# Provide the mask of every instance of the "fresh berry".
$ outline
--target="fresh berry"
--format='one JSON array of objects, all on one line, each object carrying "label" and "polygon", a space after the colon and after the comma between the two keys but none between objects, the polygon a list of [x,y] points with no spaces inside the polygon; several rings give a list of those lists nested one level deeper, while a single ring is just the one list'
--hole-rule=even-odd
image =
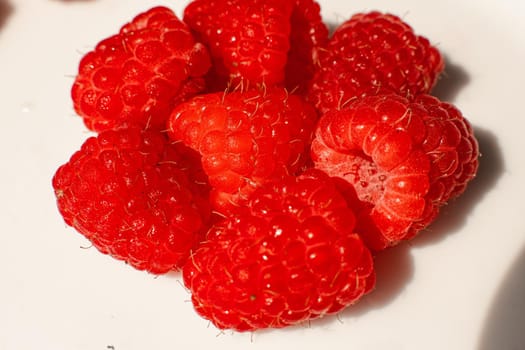
[{"label": "fresh berry", "polygon": [[315,167],[324,170],[331,176],[343,178],[353,185],[363,207],[358,214],[358,230],[373,249],[378,250],[396,244],[401,240],[410,238],[427,226],[436,216],[441,206],[464,191],[468,182],[474,177],[478,166],[478,145],[468,122],[454,106],[427,95],[421,95],[412,102],[398,95],[381,95],[356,99],[344,109],[330,111],[321,117],[311,149]]},{"label": "fresh berry", "polygon": [[291,91],[302,94],[306,93],[308,85],[319,65],[319,51],[324,49],[328,42],[328,29],[321,16],[320,10],[320,5],[314,0],[295,0],[295,5],[291,17],[290,49],[288,55],[288,59],[286,67],[286,87]]},{"label": "fresh berry", "polygon": [[187,26],[170,10],[164,7],[155,7],[137,16],[129,23],[123,26],[119,33],[101,41],[94,50],[87,53],[81,60],[78,73],[71,92],[75,110],[83,119],[89,130],[100,131],[133,124],[145,127],[164,129],[167,116],[176,104],[204,90],[205,86],[204,76],[210,68],[210,58],[206,48],[195,41]]},{"label": "fresh berry", "polygon": [[182,269],[185,286],[191,290],[193,306],[199,314],[220,329],[233,329],[239,331],[250,331],[266,328],[279,328],[296,324],[338,312],[357,301],[374,287],[375,276],[371,254],[354,230],[355,216],[329,177],[320,171],[311,170],[298,177],[289,177],[282,181],[266,183],[254,192],[244,207],[238,208],[236,215],[227,218],[212,227],[208,233],[207,241],[198,248]]},{"label": "fresh berry", "polygon": [[91,241],[94,246],[103,253],[128,263],[135,268],[157,274],[179,269],[188,257],[190,252],[203,237],[210,214],[207,196],[208,188],[198,154],[180,144],[171,145],[166,135],[153,130],[143,131],[137,128],[123,129],[109,130],[89,138],[67,163],[58,168],[53,178],[53,184],[59,210],[67,224],[73,227]]},{"label": "fresh berry", "polygon": [[211,91],[224,91],[227,86],[235,87],[241,86],[244,91],[252,86],[283,84],[285,77],[285,68],[289,49],[290,19],[293,8],[294,0],[193,0],[185,9],[183,19],[194,32],[197,38],[207,45],[212,56],[213,68],[208,77],[208,84]]},{"label": "fresh berry", "polygon": [[309,97],[320,111],[325,112],[330,109],[341,108],[355,97],[390,92],[397,93],[408,98],[421,94],[430,92],[444,66],[443,58],[436,48],[424,37],[416,35],[411,27],[397,16],[375,12],[356,14],[336,29],[325,50],[321,51],[319,68],[314,77],[310,86]]},{"label": "fresh berry", "polygon": [[201,154],[203,167],[207,174],[212,188],[211,200],[216,211],[225,215],[231,206],[238,205],[240,199],[244,198],[259,185],[271,179],[301,171],[309,159],[309,148],[317,120],[317,114],[314,108],[297,95],[290,95],[284,88],[276,88],[261,92],[254,90],[242,92],[220,93],[213,93],[197,96],[175,108],[169,120],[168,127],[170,137],[175,141],[181,141]]}]

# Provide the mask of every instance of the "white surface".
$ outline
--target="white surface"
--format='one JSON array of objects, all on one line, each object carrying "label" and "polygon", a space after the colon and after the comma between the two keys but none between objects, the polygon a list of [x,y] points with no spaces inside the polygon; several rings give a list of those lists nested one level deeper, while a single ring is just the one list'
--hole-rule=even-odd
[{"label": "white surface", "polygon": [[72,111],[69,92],[81,55],[138,13],[156,5],[168,5],[179,14],[187,1],[71,0],[0,0],[0,178],[0,277],[0,350],[52,349],[57,350],[128,350],[193,348],[228,349],[319,349],[333,346],[348,349],[481,349],[523,349],[525,316],[525,224],[524,220],[525,176],[525,124],[523,88],[525,53],[525,3],[520,0],[452,1],[373,1],[320,0],[326,20],[335,25],[358,11],[379,9],[400,15],[420,33],[437,44],[447,58],[449,67],[435,94],[456,104],[475,127],[483,154],[479,174],[464,196],[444,209],[438,222],[409,245],[402,245],[378,258],[377,290],[341,315],[314,322],[310,326],[245,334],[220,333],[195,314],[178,276],[154,277],[134,270],[87,247],[89,243],[63,223],[57,212],[50,179],[58,166],[67,160],[89,134]]}]

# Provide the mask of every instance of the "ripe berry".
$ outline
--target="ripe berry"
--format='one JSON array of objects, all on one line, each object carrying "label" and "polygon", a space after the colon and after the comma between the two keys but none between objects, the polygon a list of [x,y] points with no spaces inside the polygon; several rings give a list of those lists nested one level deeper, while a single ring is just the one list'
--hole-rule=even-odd
[{"label": "ripe berry", "polygon": [[410,98],[417,95],[430,92],[444,66],[443,58],[436,48],[424,37],[416,35],[411,27],[397,16],[379,13],[375,12],[356,14],[336,29],[325,50],[320,51],[320,65],[310,85],[309,94],[310,99],[322,112],[343,107],[355,97],[391,92]]},{"label": "ripe berry", "polygon": [[238,205],[240,199],[244,198],[259,185],[271,179],[300,172],[309,160],[309,147],[317,119],[317,114],[314,108],[297,95],[290,95],[283,88],[277,88],[262,92],[256,91],[224,93],[214,93],[197,96],[175,108],[169,120],[168,126],[170,137],[175,141],[181,141],[201,154],[203,167],[209,178],[210,184],[213,188],[211,198],[215,210],[226,215],[229,207]]},{"label": "ripe berry", "polygon": [[210,213],[207,196],[209,191],[197,153],[181,145],[172,145],[164,134],[154,131],[142,131],[136,128],[103,131],[96,137],[89,138],[67,163],[59,167],[52,180],[59,210],[65,222],[86,237],[101,252],[128,263],[135,268],[157,274],[179,269],[187,258],[190,252],[202,239]]},{"label": "ripe berry", "polygon": [[164,129],[167,116],[176,104],[202,91],[205,87],[204,76],[210,67],[209,54],[203,45],[195,41],[186,25],[180,21],[172,11],[164,7],[155,7],[137,16],[129,23],[123,26],[119,33],[101,41],[95,48],[84,56],[79,65],[79,70],[71,91],[75,111],[81,116],[89,129],[97,132],[133,124],[145,127]]},{"label": "ripe berry", "polygon": [[354,303],[373,288],[375,281],[372,256],[358,235],[354,231],[354,214],[329,177],[320,171],[311,171],[299,177],[289,177],[282,181],[265,183],[252,194],[244,207],[239,208],[236,213],[213,226],[208,233],[206,242],[202,244],[183,268],[184,283],[191,291],[193,304],[197,312],[220,329],[233,329],[239,331],[250,331],[265,328],[281,328],[335,313]]},{"label": "ripe berry", "polygon": [[474,177],[478,166],[478,145],[468,122],[454,106],[427,95],[421,95],[412,102],[398,95],[380,95],[356,99],[344,109],[330,111],[321,117],[312,146],[312,158],[316,167],[325,171],[331,176],[343,178],[354,186],[363,208],[359,213],[358,228],[370,247],[378,250],[412,237],[434,219],[441,206],[464,191],[468,182]]},{"label": "ripe berry", "polygon": [[285,70],[289,48],[290,18],[293,8],[293,0],[194,0],[186,6],[184,13],[184,20],[194,32],[197,38],[208,46],[212,57],[213,68],[208,77],[208,84],[211,91],[224,91],[227,86],[241,86],[245,90],[252,86],[281,84],[284,82]]}]

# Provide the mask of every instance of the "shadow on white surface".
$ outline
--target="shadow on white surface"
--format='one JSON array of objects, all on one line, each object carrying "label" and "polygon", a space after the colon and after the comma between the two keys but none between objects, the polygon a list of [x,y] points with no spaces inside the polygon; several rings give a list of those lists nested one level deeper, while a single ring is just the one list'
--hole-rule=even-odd
[{"label": "shadow on white surface", "polygon": [[440,216],[423,232],[410,242],[410,246],[423,246],[439,242],[447,236],[459,230],[465,225],[468,220],[469,214],[477,204],[481,202],[485,194],[489,192],[495,185],[503,173],[505,169],[504,159],[497,138],[491,131],[474,126],[474,132],[478,140],[480,151],[479,168],[476,176],[471,182],[464,193],[445,206],[441,208]]},{"label": "shadow on white surface", "polygon": [[414,264],[410,246],[404,242],[395,247],[379,252],[375,258],[376,284],[375,289],[372,291],[356,304],[348,308],[340,314],[340,318],[343,320],[348,317],[357,317],[372,310],[383,308],[395,300],[402,292],[412,279],[414,274]]},{"label": "shadow on white surface", "polygon": [[485,320],[478,346],[478,350],[521,350],[525,348],[525,247],[523,247],[520,253],[506,274],[501,285],[496,294]]},{"label": "shadow on white surface", "polygon": [[439,98],[440,100],[453,103],[461,89],[468,85],[471,79],[469,75],[465,69],[451,61],[447,55],[443,55],[445,63],[445,68],[432,91],[431,94]]},{"label": "shadow on white surface", "polygon": [[325,19],[325,24],[329,32],[329,37],[331,37],[337,28],[345,21],[349,20],[351,16],[352,15],[349,15],[344,18],[340,18],[340,21],[338,22],[326,21]]},{"label": "shadow on white surface", "polygon": [[413,277],[414,273],[414,265],[409,245],[404,243],[393,248],[380,252],[375,258],[376,282],[375,289],[365,296],[355,304],[348,307],[335,316],[330,316],[320,319],[311,322],[312,326],[318,326],[329,325],[335,322],[344,323],[353,318],[358,318],[366,313],[386,307],[400,295]]}]

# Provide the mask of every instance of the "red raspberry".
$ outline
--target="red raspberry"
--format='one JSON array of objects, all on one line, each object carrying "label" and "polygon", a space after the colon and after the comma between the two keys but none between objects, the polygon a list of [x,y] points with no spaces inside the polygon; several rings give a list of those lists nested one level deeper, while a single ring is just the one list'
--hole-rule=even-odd
[{"label": "red raspberry", "polygon": [[52,180],[58,207],[66,223],[85,236],[101,252],[128,263],[138,269],[157,274],[180,268],[198,242],[203,238],[210,212],[207,195],[208,190],[198,154],[180,144],[172,146],[165,135],[155,131],[143,131],[133,128],[103,131],[96,137],[90,137],[65,165],[60,166]]},{"label": "red raspberry", "polygon": [[355,216],[329,177],[320,171],[312,171],[298,177],[289,177],[282,181],[266,183],[252,194],[245,207],[239,208],[237,213],[212,227],[208,233],[208,238],[191,257],[183,269],[184,284],[192,291],[192,301],[197,312],[220,329],[233,329],[239,331],[248,331],[271,327],[278,328],[296,324],[337,312],[354,303],[374,287],[375,279],[372,256],[358,235],[354,233]]},{"label": "red raspberry", "polygon": [[254,90],[246,92],[218,93],[197,96],[175,108],[168,122],[169,134],[174,141],[181,141],[201,154],[203,167],[213,188],[211,198],[214,208],[219,212],[226,215],[230,206],[238,204],[240,198],[245,197],[257,186],[271,179],[299,172],[309,159],[309,147],[317,119],[317,114],[314,108],[297,95],[289,95],[285,89],[275,88],[262,93]]},{"label": "red raspberry", "polygon": [[327,47],[320,56],[320,67],[312,81],[309,94],[311,100],[320,111],[325,112],[330,109],[342,107],[352,99],[359,96],[389,92],[397,93],[409,98],[424,93],[430,92],[444,66],[443,58],[435,47],[431,46],[427,38],[416,35],[411,27],[395,15],[370,12],[355,15],[341,25],[334,33]]},{"label": "red raspberry", "polygon": [[101,41],[94,50],[84,56],[79,65],[79,71],[71,91],[75,110],[83,118],[86,125],[90,130],[99,131],[116,128],[125,125],[133,124],[161,129],[165,127],[166,119],[173,107],[178,103],[202,91],[205,87],[204,76],[210,68],[210,57],[205,47],[195,41],[186,25],[180,21],[172,11],[164,7],[156,7],[135,17],[133,21],[123,26],[119,33]]},{"label": "red raspberry", "polygon": [[467,184],[475,175],[478,165],[478,145],[468,122],[454,106],[427,95],[421,95],[412,102],[398,95],[383,95],[356,99],[343,110],[333,110],[321,117],[312,146],[312,157],[316,167],[325,171],[331,176],[343,178],[353,185],[364,209],[359,213],[358,229],[370,246],[377,250],[393,245],[401,240],[411,238],[433,220],[441,206],[464,191]]},{"label": "red raspberry", "polygon": [[290,19],[293,8],[293,0],[193,0],[184,10],[184,20],[195,33],[197,37],[209,47],[213,62],[213,69],[209,78],[210,91],[223,91],[228,85],[235,87],[240,85],[245,89],[250,86],[282,84],[284,80],[287,55],[289,49]]},{"label": "red raspberry", "polygon": [[307,87],[315,72],[319,64],[319,51],[324,49],[328,42],[328,29],[323,20],[320,13],[320,5],[314,0],[295,0],[295,5],[291,17],[290,50],[288,54],[288,59],[286,67],[286,87],[291,91],[302,94],[306,93]]}]

